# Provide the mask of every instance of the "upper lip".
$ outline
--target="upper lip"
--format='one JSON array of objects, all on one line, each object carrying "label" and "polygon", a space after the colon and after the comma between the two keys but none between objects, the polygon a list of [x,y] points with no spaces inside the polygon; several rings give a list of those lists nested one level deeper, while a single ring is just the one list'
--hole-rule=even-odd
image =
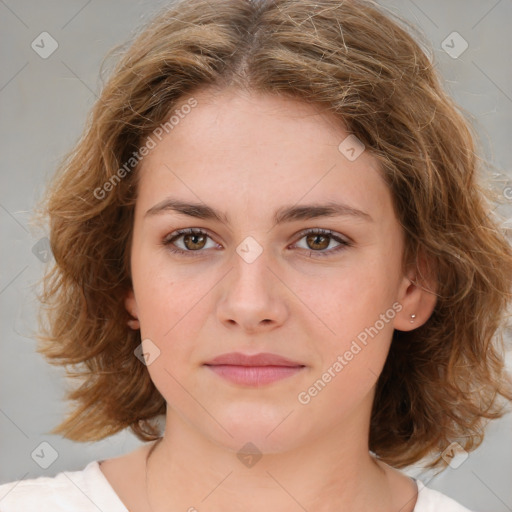
[{"label": "upper lip", "polygon": [[205,363],[207,365],[225,365],[248,366],[286,366],[288,367],[305,366],[302,364],[272,353],[261,353],[253,355],[247,355],[240,353],[234,352],[230,353],[222,354]]}]

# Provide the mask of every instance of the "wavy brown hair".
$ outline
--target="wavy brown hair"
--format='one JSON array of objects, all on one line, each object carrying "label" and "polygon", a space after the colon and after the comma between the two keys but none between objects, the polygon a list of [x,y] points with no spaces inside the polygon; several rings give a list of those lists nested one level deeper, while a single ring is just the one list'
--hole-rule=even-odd
[{"label": "wavy brown hair", "polygon": [[141,342],[139,331],[130,330],[123,298],[131,287],[129,251],[137,189],[138,164],[120,174],[120,169],[146,144],[156,128],[199,89],[234,87],[298,99],[317,106],[358,137],[378,161],[393,197],[395,213],[406,235],[403,269],[415,266],[423,254],[437,281],[437,304],[429,320],[420,327],[408,332],[395,331],[387,361],[378,381],[370,425],[369,447],[380,459],[400,468],[433,454],[429,467],[444,465],[440,453],[454,440],[470,451],[482,442],[485,423],[504,414],[503,398],[512,399],[512,385],[503,365],[503,330],[511,291],[512,253],[507,239],[489,209],[490,189],[477,182],[484,162],[476,156],[475,137],[470,122],[443,90],[430,56],[404,23],[368,0],[305,0],[186,0],[172,4],[147,23],[120,54],[89,116],[81,139],[63,161],[48,188],[41,211],[49,218],[50,242],[55,261],[43,279],[42,301],[38,350],[53,364],[62,365],[81,383],[66,395],[75,405],[71,415],[52,431],[75,441],[96,441],[128,427],[143,441],[155,440],[162,433],[152,420],[165,413],[166,403],[133,351]]}]

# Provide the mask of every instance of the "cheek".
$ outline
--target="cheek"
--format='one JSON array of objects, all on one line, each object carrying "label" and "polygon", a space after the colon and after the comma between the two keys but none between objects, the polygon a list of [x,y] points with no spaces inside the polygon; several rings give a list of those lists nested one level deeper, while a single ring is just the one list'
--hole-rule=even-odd
[{"label": "cheek", "polygon": [[169,386],[169,375],[166,371],[170,372],[181,382],[180,375],[186,375],[187,367],[201,363],[198,349],[205,321],[212,312],[211,291],[220,277],[206,271],[198,270],[193,272],[188,268],[170,264],[168,256],[164,251],[154,252],[147,250],[146,254],[142,250],[139,257],[134,259],[134,266],[138,265],[133,277],[141,326],[141,335],[143,339],[150,339],[158,349],[161,357],[148,370],[156,385],[162,378]]},{"label": "cheek", "polygon": [[345,389],[355,386],[367,389],[373,385],[381,371],[387,356],[394,329],[393,322],[396,315],[402,308],[395,300],[395,291],[396,285],[394,271],[375,261],[373,264],[363,265],[344,270],[336,280],[326,279],[309,296],[309,305],[311,310],[317,312],[322,322],[316,322],[320,327],[315,335],[311,339],[316,340],[312,348],[319,354],[322,372],[327,369],[336,374],[334,388],[338,387]]},{"label": "cheek", "polygon": [[139,313],[142,334],[147,337],[163,340],[168,337],[184,318],[194,314],[194,303],[198,301],[197,297],[201,292],[201,279],[183,276],[178,266],[170,264],[169,258],[164,248],[152,248],[149,241],[145,241],[142,249],[133,252],[132,261],[132,277]]},{"label": "cheek", "polygon": [[199,284],[195,286],[184,286],[177,281],[166,280],[162,275],[153,286],[148,286],[145,292],[141,293],[141,298],[138,304],[142,313],[141,324],[141,334],[154,340],[163,353],[168,353],[172,350],[174,354],[179,354],[192,351],[194,347],[194,340],[200,338],[201,326],[204,322],[205,309],[207,301],[200,300],[208,291]]},{"label": "cheek", "polygon": [[397,283],[392,270],[376,263],[369,262],[344,268],[325,276],[318,276],[314,279],[309,278],[302,278],[296,281],[297,295],[304,298],[304,302],[309,308],[311,312],[317,313],[324,327],[325,339],[333,338],[346,339],[356,336],[359,332],[372,325],[379,319],[381,315],[391,308],[394,301]]},{"label": "cheek", "polygon": [[[317,353],[319,364],[313,368],[305,386],[300,390],[297,399],[300,404],[312,404],[311,411],[317,409],[334,421],[338,421],[341,415],[349,414],[371,391],[375,385],[386,361],[393,333],[393,319],[401,309],[401,305],[394,301],[394,296],[389,291],[384,280],[370,280],[366,286],[362,286],[361,275],[352,275],[341,281],[340,286],[327,288],[322,300],[317,301],[317,306],[330,330],[324,329],[325,334],[316,337],[311,349]],[[325,305],[323,310],[320,309],[321,303]]]}]

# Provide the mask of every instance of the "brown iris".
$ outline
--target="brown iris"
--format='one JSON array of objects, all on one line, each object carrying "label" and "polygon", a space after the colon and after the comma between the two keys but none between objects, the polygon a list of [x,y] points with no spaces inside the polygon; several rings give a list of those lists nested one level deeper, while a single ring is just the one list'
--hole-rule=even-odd
[{"label": "brown iris", "polygon": [[[183,237],[183,241],[185,246],[190,250],[195,250],[202,249],[206,243],[207,235],[203,234],[184,234]],[[192,246],[191,246],[186,242],[191,239],[193,239]],[[197,239],[201,240],[198,243]]]},{"label": "brown iris", "polygon": [[[314,244],[319,245],[321,245],[321,247],[316,247],[316,249],[324,249],[328,247],[329,245],[330,237],[328,236],[323,235],[319,234],[312,234],[307,236],[307,242],[310,246],[312,241],[314,246]],[[319,239],[319,238],[324,240],[324,242],[327,241],[327,243],[325,244],[319,243],[315,241]]]}]

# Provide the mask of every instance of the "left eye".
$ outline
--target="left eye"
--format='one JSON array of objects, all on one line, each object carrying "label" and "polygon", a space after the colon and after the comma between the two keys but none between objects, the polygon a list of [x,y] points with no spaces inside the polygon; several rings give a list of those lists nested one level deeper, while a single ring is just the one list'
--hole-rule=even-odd
[{"label": "left eye", "polygon": [[[336,234],[329,230],[319,229],[310,230],[300,233],[301,239],[306,238],[306,243],[310,246],[303,249],[310,250],[310,255],[315,254],[315,256],[326,256],[344,249],[344,248],[353,245],[349,241]],[[339,244],[328,251],[324,250],[330,247],[332,240]]]},{"label": "left eye", "polygon": [[[352,245],[352,243],[329,230],[319,229],[311,229],[299,233],[299,240],[305,239],[308,247],[303,247],[304,250],[310,251],[310,255],[321,256],[325,256],[339,251]],[[173,253],[193,255],[189,253],[202,253],[201,249],[207,248],[206,245],[207,239],[211,237],[204,230],[190,228],[176,231],[165,237],[162,243]],[[175,242],[182,238],[184,247],[176,247]],[[333,240],[339,245],[327,251]],[[208,248],[214,248],[215,242],[212,246]]]}]

